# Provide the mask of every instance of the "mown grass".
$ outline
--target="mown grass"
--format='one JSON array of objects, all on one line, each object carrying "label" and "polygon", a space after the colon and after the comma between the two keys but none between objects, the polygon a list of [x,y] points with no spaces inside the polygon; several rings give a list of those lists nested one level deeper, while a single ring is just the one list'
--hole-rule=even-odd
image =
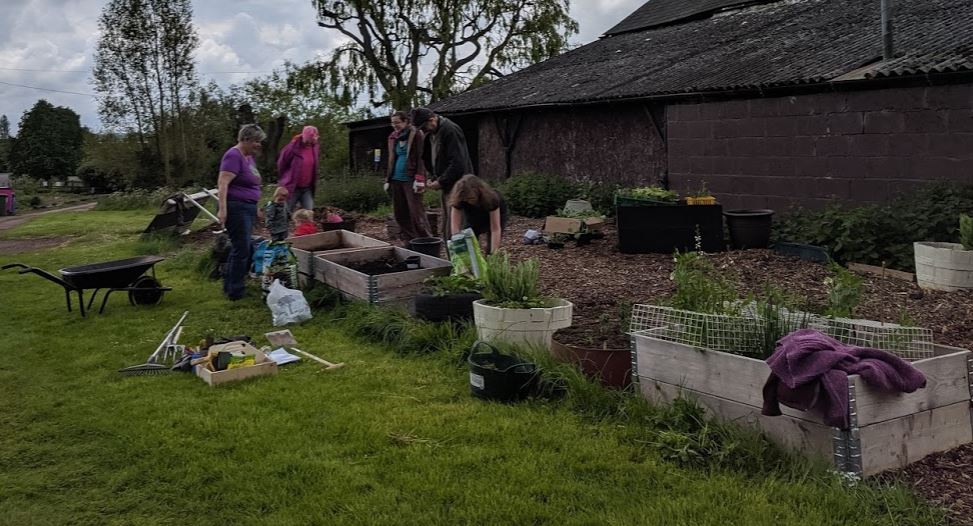
[{"label": "mown grass", "polygon": [[[23,524],[661,524],[684,525],[882,524],[923,525],[943,523],[942,515],[901,489],[864,484],[849,486],[817,467],[765,449],[764,443],[741,433],[738,458],[770,459],[765,465],[733,467],[733,459],[702,459],[694,469],[671,453],[681,445],[656,444],[666,427],[686,414],[652,410],[631,393],[614,393],[569,377],[572,393],[562,402],[535,400],[513,406],[473,400],[461,352],[470,336],[405,320],[389,326],[394,314],[353,306],[318,312],[315,319],[291,329],[305,350],[348,366],[328,372],[309,362],[283,367],[279,375],[214,389],[188,374],[153,377],[121,377],[115,370],[142,362],[183,311],[189,310],[183,342],[194,342],[211,329],[220,334],[249,334],[262,343],[262,333],[272,330],[269,311],[255,296],[232,304],[221,299],[219,283],[203,280],[195,269],[204,250],[163,244],[154,247],[171,257],[157,266],[160,279],[174,289],[158,307],[132,307],[119,295],[101,316],[65,312],[60,288],[33,276],[0,273],[0,317],[5,323],[0,351],[0,524]],[[56,233],[78,237],[56,250],[0,258],[0,265],[15,259],[47,269],[132,255],[148,246],[134,234],[150,219],[128,211],[46,215],[2,235],[14,237]]]}]

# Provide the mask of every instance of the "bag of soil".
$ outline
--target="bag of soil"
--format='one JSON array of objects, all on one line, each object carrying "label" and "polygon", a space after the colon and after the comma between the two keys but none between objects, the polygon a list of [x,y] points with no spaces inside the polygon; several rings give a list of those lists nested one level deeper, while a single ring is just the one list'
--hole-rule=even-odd
[{"label": "bag of soil", "polygon": [[467,228],[452,236],[447,245],[450,261],[453,266],[453,274],[469,274],[478,279],[483,277],[486,270],[486,263],[479,246],[479,243],[472,229]]}]

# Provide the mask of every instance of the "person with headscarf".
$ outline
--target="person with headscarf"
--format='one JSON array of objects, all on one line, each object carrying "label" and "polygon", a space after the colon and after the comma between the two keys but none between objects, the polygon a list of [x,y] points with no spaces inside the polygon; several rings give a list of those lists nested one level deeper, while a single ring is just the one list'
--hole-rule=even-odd
[{"label": "person with headscarf", "polygon": [[294,136],[290,142],[283,148],[278,158],[278,186],[287,189],[289,193],[288,208],[293,211],[297,208],[313,209],[318,167],[319,149],[319,136],[317,128],[309,125],[304,127],[301,133]]}]

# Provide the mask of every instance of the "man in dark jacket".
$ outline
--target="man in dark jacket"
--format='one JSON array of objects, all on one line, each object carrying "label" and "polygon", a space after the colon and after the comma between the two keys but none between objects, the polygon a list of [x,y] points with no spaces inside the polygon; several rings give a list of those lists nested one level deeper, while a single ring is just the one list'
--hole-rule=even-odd
[{"label": "man in dark jacket", "polygon": [[449,195],[453,186],[463,175],[473,173],[473,169],[465,137],[461,128],[449,119],[436,114],[427,108],[421,107],[413,110],[410,119],[413,125],[423,131],[426,135],[429,147],[425,149],[424,158],[434,180],[427,184],[427,188],[441,190],[442,213],[440,227],[444,238],[448,240],[451,236],[448,210]]}]

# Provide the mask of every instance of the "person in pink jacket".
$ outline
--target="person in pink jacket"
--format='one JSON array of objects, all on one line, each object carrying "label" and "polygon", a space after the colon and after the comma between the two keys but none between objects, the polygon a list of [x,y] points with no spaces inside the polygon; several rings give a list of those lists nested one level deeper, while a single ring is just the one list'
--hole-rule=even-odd
[{"label": "person in pink jacket", "polygon": [[294,136],[281,152],[278,158],[278,186],[286,188],[289,192],[288,209],[293,210],[298,208],[313,209],[318,166],[319,150],[319,136],[317,128],[313,126],[304,126],[302,133]]}]

